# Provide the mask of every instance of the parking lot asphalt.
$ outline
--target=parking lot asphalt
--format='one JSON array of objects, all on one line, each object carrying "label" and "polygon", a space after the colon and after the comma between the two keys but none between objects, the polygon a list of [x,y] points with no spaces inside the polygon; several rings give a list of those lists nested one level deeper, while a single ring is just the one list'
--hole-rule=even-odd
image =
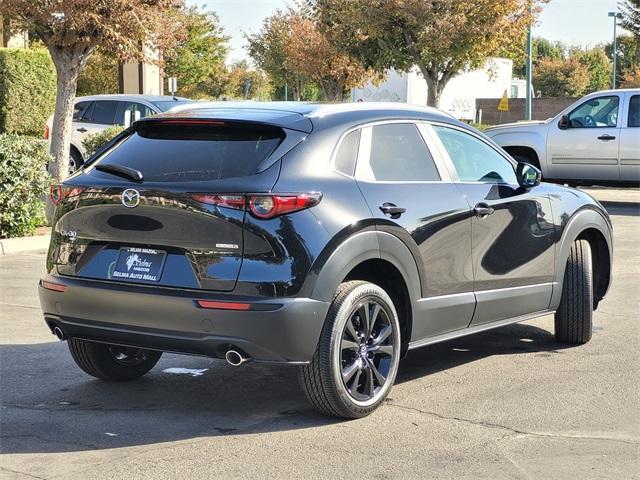
[{"label": "parking lot asphalt", "polygon": [[84,374],[74,364],[65,344],[55,340],[42,321],[35,285],[45,265],[42,252],[0,256],[0,478],[15,479],[269,478],[456,479],[640,479],[640,205],[637,193],[622,201],[607,201],[614,224],[615,261],[613,286],[595,314],[593,340],[585,346],[564,348],[554,342],[552,316],[413,351],[400,365],[399,377],[389,399],[374,415],[355,421],[339,421],[318,415],[304,402],[294,367],[268,367],[249,363],[237,369],[212,359],[165,354],[158,365],[139,381],[121,384],[100,382]]}]

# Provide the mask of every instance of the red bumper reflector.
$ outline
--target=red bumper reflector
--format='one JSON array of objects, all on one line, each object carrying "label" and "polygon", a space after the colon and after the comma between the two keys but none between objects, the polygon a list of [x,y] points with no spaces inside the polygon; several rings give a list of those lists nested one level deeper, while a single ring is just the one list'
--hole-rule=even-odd
[{"label": "red bumper reflector", "polygon": [[42,280],[41,283],[42,287],[48,290],[64,293],[67,289],[67,285],[58,284]]},{"label": "red bumper reflector", "polygon": [[202,308],[211,309],[236,310],[248,310],[251,308],[251,304],[247,303],[225,302],[213,301],[200,300],[196,300],[197,305]]}]

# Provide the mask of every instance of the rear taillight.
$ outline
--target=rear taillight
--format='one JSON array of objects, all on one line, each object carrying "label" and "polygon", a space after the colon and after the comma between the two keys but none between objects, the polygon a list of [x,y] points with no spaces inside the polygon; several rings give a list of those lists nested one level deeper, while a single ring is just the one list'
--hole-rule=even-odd
[{"label": "rear taillight", "polygon": [[268,219],[287,214],[315,206],[319,203],[322,197],[321,193],[315,192],[309,193],[285,194],[266,194],[234,195],[212,194],[197,193],[190,196],[195,200],[205,204],[237,209],[242,210],[246,208],[254,216],[260,219]]},{"label": "rear taillight", "polygon": [[48,140],[50,136],[50,129],[48,125],[49,124],[45,124],[44,129],[43,138],[46,140]]},{"label": "rear taillight", "polygon": [[302,193],[304,194],[286,195],[253,195],[249,197],[249,210],[255,216],[261,219],[267,219],[309,208],[319,203],[322,194],[316,193]]},{"label": "rear taillight", "polygon": [[245,197],[241,195],[231,195],[209,194],[192,194],[192,198],[197,201],[205,204],[237,209],[245,209]]},{"label": "rear taillight", "polygon": [[50,187],[50,191],[49,196],[53,204],[57,206],[61,202],[65,199],[76,196],[82,193],[86,189],[82,187],[76,187],[66,186],[62,184],[52,184]]}]

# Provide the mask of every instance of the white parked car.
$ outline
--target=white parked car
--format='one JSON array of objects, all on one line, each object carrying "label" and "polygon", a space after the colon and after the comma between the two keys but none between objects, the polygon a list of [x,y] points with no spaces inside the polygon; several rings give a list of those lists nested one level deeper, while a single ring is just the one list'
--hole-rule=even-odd
[{"label": "white parked car", "polygon": [[[86,159],[86,153],[82,143],[86,136],[106,129],[115,125],[128,126],[134,121],[155,114],[167,111],[179,105],[192,102],[185,98],[166,96],[144,95],[114,94],[110,95],[99,95],[79,97],[75,98],[70,153],[70,174],[82,165]],[[52,115],[46,123],[44,137],[49,141],[53,119]]]},{"label": "white parked car", "polygon": [[568,107],[553,118],[538,122],[522,122],[497,126],[488,128],[485,133],[517,160],[533,164],[541,169],[545,180],[576,184],[608,184],[623,183],[636,185],[640,183],[640,89],[618,89],[589,94]]}]

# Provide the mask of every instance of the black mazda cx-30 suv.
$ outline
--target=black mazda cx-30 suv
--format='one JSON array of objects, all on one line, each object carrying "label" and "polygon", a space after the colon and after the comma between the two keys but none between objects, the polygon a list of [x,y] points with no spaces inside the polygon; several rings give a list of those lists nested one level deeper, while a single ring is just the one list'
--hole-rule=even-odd
[{"label": "black mazda cx-30 suv", "polygon": [[48,328],[67,342],[74,360],[86,373],[105,380],[129,380],[142,376],[155,365],[163,351],[224,358],[234,366],[250,361],[298,365],[302,387],[311,403],[329,415],[351,418],[364,416],[379,406],[392,388],[400,359],[411,349],[555,312],[555,333],[559,342],[581,344],[591,339],[592,313],[607,291],[611,279],[612,237],[610,220],[601,205],[581,191],[540,182],[540,171],[528,164],[518,164],[481,133],[436,110],[393,104],[375,104],[224,103],[195,105],[139,121],[103,147],[82,169],[50,191],[56,210],[46,270],[38,291]]}]

